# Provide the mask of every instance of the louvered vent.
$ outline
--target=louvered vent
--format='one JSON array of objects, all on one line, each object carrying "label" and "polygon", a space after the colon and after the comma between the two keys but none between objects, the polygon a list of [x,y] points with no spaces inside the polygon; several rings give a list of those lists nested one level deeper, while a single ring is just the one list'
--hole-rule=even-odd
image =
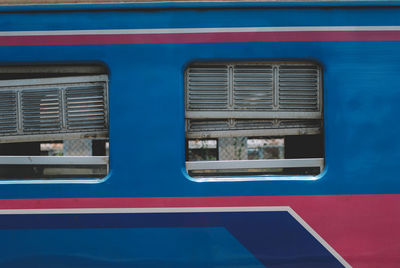
[{"label": "louvered vent", "polygon": [[42,132],[57,131],[61,129],[61,104],[60,91],[56,89],[46,89],[44,90],[41,89],[37,90],[22,90],[22,98],[21,102],[22,106],[22,114],[23,132],[27,134],[30,133]]},{"label": "louvered vent", "polygon": [[15,134],[17,131],[17,96],[16,92],[10,91],[0,91],[0,135],[6,135]]},{"label": "louvered vent", "polygon": [[235,127],[239,129],[258,129],[273,128],[275,127],[274,122],[273,120],[261,120],[263,119],[257,120],[250,120],[236,119],[235,122],[236,122]]},{"label": "louvered vent", "polygon": [[312,63],[290,62],[256,62],[254,63],[203,64],[194,64],[186,70],[186,136],[190,138],[212,138],[226,136],[253,136],[314,134],[320,133],[322,125],[322,111],[321,72],[319,66]]},{"label": "louvered vent", "polygon": [[279,122],[279,126],[283,128],[300,128],[304,127],[315,128],[320,128],[322,127],[321,122],[321,120],[280,120]]},{"label": "louvered vent", "polygon": [[239,65],[234,68],[233,81],[234,105],[234,109],[273,109],[273,87],[272,66],[264,65],[245,65],[243,66]]},{"label": "louvered vent", "polygon": [[105,104],[105,86],[101,84],[96,85],[83,85],[79,87],[71,87],[66,90],[66,116],[67,128],[70,130],[87,130],[102,129],[106,128],[106,115],[105,113],[106,109]]},{"label": "louvered vent", "polygon": [[47,140],[70,139],[85,137],[104,137],[108,135],[108,127],[107,76],[101,75],[99,76],[89,76],[54,78],[0,81],[0,135],[9,137],[0,139],[1,142],[14,142],[40,140]]},{"label": "louvered vent", "polygon": [[315,65],[281,65],[279,68],[279,109],[285,109],[307,111],[319,111],[319,68]]},{"label": "louvered vent", "polygon": [[203,110],[226,109],[228,105],[228,70],[226,66],[220,66],[216,65],[214,66],[202,66],[190,68],[187,74],[187,107],[189,110],[196,109]]},{"label": "louvered vent", "polygon": [[228,120],[192,120],[191,119],[190,124],[188,127],[190,131],[207,130],[224,130],[229,129],[229,124]]}]

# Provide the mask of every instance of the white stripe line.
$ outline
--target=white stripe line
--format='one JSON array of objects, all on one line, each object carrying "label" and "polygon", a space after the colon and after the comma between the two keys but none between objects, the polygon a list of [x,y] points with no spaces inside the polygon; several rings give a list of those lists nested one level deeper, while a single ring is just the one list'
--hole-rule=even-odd
[{"label": "white stripe line", "polygon": [[258,206],[254,207],[182,207],[160,208],[81,208],[77,209],[73,208],[67,209],[0,209],[0,215],[16,215],[39,214],[104,214],[127,213],[193,213],[216,212],[265,212],[276,211],[287,212],[294,218],[320,243],[346,268],[351,268],[351,265],[347,262],[316,232],[289,206]]},{"label": "white stripe line", "polygon": [[129,34],[154,34],[195,33],[226,33],[249,32],[285,32],[320,31],[400,31],[400,26],[306,26],[304,27],[237,27],[215,28],[177,28],[155,29],[119,29],[97,30],[77,30],[43,31],[4,31],[0,32],[0,36],[37,36],[48,35],[52,36],[65,35],[99,35],[103,34],[106,35]]},{"label": "white stripe line", "polygon": [[19,214],[17,215],[26,214],[101,214],[124,213],[172,213],[205,212],[253,212],[276,211],[288,211],[290,207],[282,206],[277,206],[275,207],[182,207],[160,208],[85,208],[53,209],[4,209],[0,210],[0,214],[2,215]]}]

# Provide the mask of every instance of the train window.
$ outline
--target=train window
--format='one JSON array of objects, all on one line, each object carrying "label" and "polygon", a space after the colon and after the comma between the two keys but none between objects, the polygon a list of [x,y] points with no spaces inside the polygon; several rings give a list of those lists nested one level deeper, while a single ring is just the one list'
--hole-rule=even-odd
[{"label": "train window", "polygon": [[108,76],[106,68],[100,65],[33,65],[31,66],[0,66],[0,180],[47,179],[102,178],[108,174]]},{"label": "train window", "polygon": [[307,179],[311,177],[298,177],[298,175],[306,175],[315,176],[322,171],[324,164],[324,156],[322,84],[322,75],[320,65],[309,62],[251,62],[247,63],[194,63],[185,70],[185,106],[186,170],[192,178],[206,178],[227,179],[241,177],[252,179],[274,179],[301,178]]}]

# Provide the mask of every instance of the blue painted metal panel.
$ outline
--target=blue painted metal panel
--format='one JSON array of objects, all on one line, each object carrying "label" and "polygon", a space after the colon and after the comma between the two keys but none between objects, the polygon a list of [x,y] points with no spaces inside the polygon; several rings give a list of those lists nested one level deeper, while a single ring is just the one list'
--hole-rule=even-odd
[{"label": "blue painted metal panel", "polygon": [[[0,231],[4,241],[9,241],[8,245],[2,243],[1,250],[2,254],[0,266],[5,268],[26,267],[34,265],[38,267],[143,267],[233,267],[263,267],[260,262],[241,245],[231,234],[221,227],[213,227],[209,228],[136,228],[86,229],[14,230]],[[21,245],[21,240],[27,242]]]},{"label": "blue painted metal panel", "polygon": [[[95,267],[109,264],[126,265],[150,267],[160,266],[165,267],[212,267],[221,265],[229,267],[246,266],[257,266],[261,263],[267,267],[343,267],[330,253],[287,212],[242,212],[240,213],[174,213],[146,214],[45,215],[27,215],[1,216],[0,229],[4,228],[57,229],[53,230],[12,230],[6,231],[0,230],[9,243],[0,245],[0,259],[6,260],[2,267],[14,267],[32,261],[36,264],[45,263],[46,259],[56,265],[73,262],[75,267]],[[27,237],[24,247],[32,247],[32,250],[18,250],[20,239],[9,239],[13,237]],[[85,228],[74,230],[66,230],[57,228]],[[34,247],[34,241],[40,241],[40,245]],[[113,228],[114,229],[86,229],[86,228]]]},{"label": "blue painted metal panel", "polygon": [[[397,90],[400,54],[400,42],[300,42],[286,43],[184,44],[136,45],[31,47],[4,47],[0,49],[2,63],[35,62],[67,62],[98,61],[103,62],[110,68],[110,100],[111,176],[105,183],[92,185],[1,185],[0,192],[2,198],[57,197],[135,196],[273,195],[288,194],[336,194],[359,193],[399,193],[397,162],[400,145],[396,137],[399,130],[396,123],[399,106],[387,103],[387,100],[398,100],[400,96]],[[326,158],[327,171],[319,181],[309,182],[249,182],[227,183],[197,183],[187,180],[182,171],[184,167],[184,93],[183,70],[191,62],[201,60],[272,60],[276,59],[302,59],[318,61],[323,66],[325,102]],[[390,146],[382,146],[383,140],[390,140]],[[153,142],[142,142],[149,139]]]},{"label": "blue painted metal panel", "polygon": [[161,9],[132,11],[128,9],[122,11],[72,12],[61,13],[57,12],[9,13],[1,13],[0,31],[78,30],[99,29],[175,28],[216,27],[245,27],[280,26],[360,26],[383,25],[400,25],[399,21],[396,16],[399,8],[379,8],[381,9],[363,8],[354,9],[348,8],[311,8],[307,9],[285,8],[255,8],[241,9],[237,8],[223,9],[185,9],[181,10],[169,9]]}]

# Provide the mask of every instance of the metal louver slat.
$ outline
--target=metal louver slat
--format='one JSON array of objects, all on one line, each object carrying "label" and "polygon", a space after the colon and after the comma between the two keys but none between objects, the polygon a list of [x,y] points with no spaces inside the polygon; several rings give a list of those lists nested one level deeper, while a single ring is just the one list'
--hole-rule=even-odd
[{"label": "metal louver slat", "polygon": [[281,65],[279,68],[279,108],[283,110],[291,110],[314,111],[319,111],[319,68],[315,65]]},{"label": "metal louver slat", "polygon": [[187,89],[186,96],[187,108],[190,110],[202,110],[223,109],[227,107],[228,103],[228,75],[226,66],[200,66],[202,67],[189,68],[187,75]]},{"label": "metal louver slat", "polygon": [[39,90],[23,90],[21,104],[22,102],[22,124],[24,133],[39,132],[56,131],[61,129],[61,107],[60,94],[59,90],[55,89],[41,89]]},{"label": "metal louver slat", "polygon": [[17,132],[17,96],[16,92],[8,91],[2,91],[4,92],[0,92],[0,135],[6,135],[12,134]]},{"label": "metal louver slat", "polygon": [[233,78],[233,83],[234,105],[235,109],[273,109],[273,80],[272,65],[238,65],[234,67]]},{"label": "metal louver slat", "polygon": [[66,113],[66,121],[67,129],[74,130],[97,129],[105,129],[106,127],[105,88],[105,83],[100,83],[96,85],[92,84],[82,85],[78,87],[71,87],[66,89],[65,97]]}]

